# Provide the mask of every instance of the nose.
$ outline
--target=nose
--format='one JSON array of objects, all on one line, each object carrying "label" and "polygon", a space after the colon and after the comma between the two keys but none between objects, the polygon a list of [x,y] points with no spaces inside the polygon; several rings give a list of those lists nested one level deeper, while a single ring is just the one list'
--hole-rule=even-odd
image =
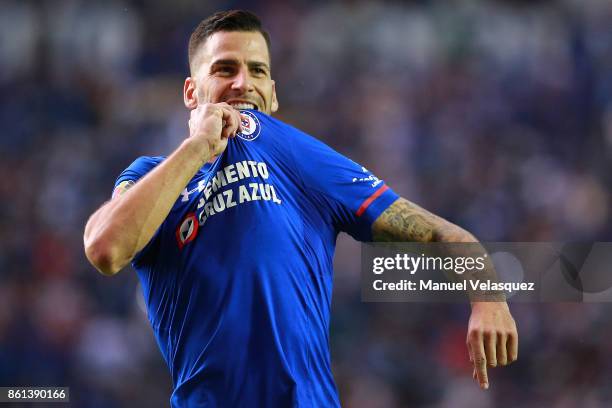
[{"label": "nose", "polygon": [[232,89],[238,91],[245,92],[253,90],[253,87],[249,73],[248,68],[243,66],[240,69],[234,78],[232,85]]}]

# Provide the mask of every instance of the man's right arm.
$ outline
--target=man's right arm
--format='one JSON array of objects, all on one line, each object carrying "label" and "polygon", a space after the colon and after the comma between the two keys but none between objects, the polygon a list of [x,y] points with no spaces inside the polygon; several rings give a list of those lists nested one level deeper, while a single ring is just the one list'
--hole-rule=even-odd
[{"label": "man's right arm", "polygon": [[96,211],[87,222],[84,234],[85,253],[90,262],[104,275],[114,275],[130,262],[136,254],[144,248],[164,221],[181,192],[199,169],[210,159],[222,153],[227,145],[227,138],[234,136],[239,127],[240,119],[238,112],[226,104],[205,104],[191,111],[191,117],[189,122],[190,136],[165,160],[130,188],[121,191]]}]

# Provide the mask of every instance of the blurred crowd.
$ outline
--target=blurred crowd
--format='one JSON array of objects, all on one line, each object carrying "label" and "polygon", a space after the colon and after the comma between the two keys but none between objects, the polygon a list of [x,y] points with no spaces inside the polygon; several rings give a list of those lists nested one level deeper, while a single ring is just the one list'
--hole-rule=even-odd
[{"label": "blurred crowd", "polygon": [[[85,260],[81,239],[87,216],[110,197],[115,177],[139,155],[169,154],[187,134],[188,113],[182,104],[182,85],[187,72],[186,45],[190,32],[202,18],[219,9],[244,8],[257,12],[272,35],[272,71],[281,105],[277,117],[314,135],[371,170],[403,196],[468,229],[483,241],[611,241],[610,190],[612,179],[612,4],[609,0],[511,1],[459,0],[383,1],[163,1],[5,0],[0,3],[0,263],[0,385],[70,386],[73,407],[168,407],[171,381],[147,322],[135,274],[129,268],[114,278],[102,278]],[[361,303],[359,289],[359,245],[342,235],[338,241],[331,339],[334,371],[344,408],[444,407],[606,407],[612,404],[612,322],[609,304],[513,304],[521,338],[518,362],[510,368],[492,371],[490,391],[481,392],[471,378],[465,343],[469,305]]]}]

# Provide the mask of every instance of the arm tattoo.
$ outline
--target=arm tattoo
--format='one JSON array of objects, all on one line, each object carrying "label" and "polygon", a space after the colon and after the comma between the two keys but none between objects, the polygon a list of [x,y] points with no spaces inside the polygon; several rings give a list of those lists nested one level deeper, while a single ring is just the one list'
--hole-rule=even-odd
[{"label": "arm tattoo", "polygon": [[477,240],[466,231],[451,223],[431,213],[406,199],[400,198],[384,211],[374,223],[372,227],[373,237],[374,241],[391,242],[402,242],[406,241],[427,242],[437,241],[450,242],[472,242]]},{"label": "arm tattoo", "polygon": [[128,180],[121,182],[115,189],[112,194],[112,198],[123,195],[126,192],[135,184],[135,181],[131,180]]},{"label": "arm tattoo", "polygon": [[380,215],[373,225],[373,237],[375,241],[408,241],[429,242],[433,240],[433,235],[435,226],[423,213],[424,210],[406,200],[399,199]]},{"label": "arm tattoo", "polygon": [[[486,253],[485,249],[481,246],[473,235],[458,226],[435,215],[403,198],[399,198],[380,215],[372,226],[372,233],[374,241],[383,242],[403,242],[407,241],[432,242],[475,243],[470,245],[446,246],[448,253],[457,256],[464,256],[473,252],[480,254]],[[476,279],[496,281],[497,277],[494,267],[489,257],[486,262],[487,267],[482,271],[477,270],[463,275],[469,279]],[[505,301],[505,294],[493,291],[469,291],[468,295],[472,301],[492,300],[497,301]],[[453,282],[458,275],[454,273],[446,276]]]}]

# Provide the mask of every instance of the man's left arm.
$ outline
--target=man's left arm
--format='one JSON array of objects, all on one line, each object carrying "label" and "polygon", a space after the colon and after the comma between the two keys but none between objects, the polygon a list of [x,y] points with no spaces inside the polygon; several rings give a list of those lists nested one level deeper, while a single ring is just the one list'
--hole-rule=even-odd
[{"label": "man's left arm", "polygon": [[[518,335],[515,322],[505,301],[487,302],[472,301],[471,305],[472,311],[469,322],[466,343],[470,359],[474,366],[473,375],[474,379],[478,381],[482,389],[487,389],[489,385],[487,371],[487,365],[491,367],[504,366],[515,361],[518,356]],[[478,242],[473,235],[456,225],[439,217],[411,202],[403,198],[399,198],[382,213],[375,221],[372,226],[372,236],[374,241],[381,242]]]}]

